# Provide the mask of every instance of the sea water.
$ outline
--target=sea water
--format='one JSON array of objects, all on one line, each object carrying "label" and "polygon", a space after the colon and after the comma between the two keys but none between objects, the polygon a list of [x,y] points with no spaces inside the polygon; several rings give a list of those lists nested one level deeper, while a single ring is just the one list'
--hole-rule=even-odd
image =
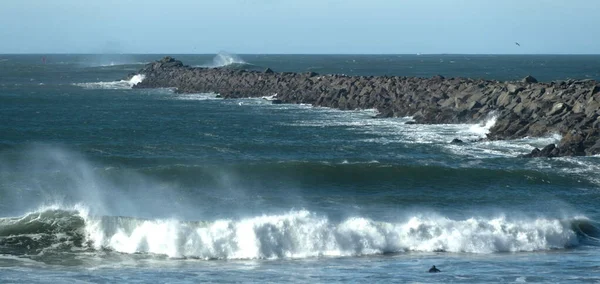
[{"label": "sea water", "polygon": [[[472,124],[423,125],[404,124],[412,118],[374,118],[376,110],[342,111],[305,105],[274,105],[263,99],[220,100],[215,94],[178,94],[172,89],[131,89],[145,77],[123,78],[163,55],[44,55],[4,55],[0,55],[0,283],[77,283],[320,282],[444,282],[472,283],[491,282],[600,282],[600,210],[600,157],[521,159],[516,156],[561,139],[560,134],[503,141],[481,141],[497,119],[494,113]],[[384,55],[220,55],[174,55],[188,65],[284,71],[369,75],[472,77],[499,80],[516,80],[529,74],[543,81],[567,79],[600,79],[600,56]],[[426,273],[433,264],[443,272]],[[453,138],[464,140],[464,144],[450,144]]]}]

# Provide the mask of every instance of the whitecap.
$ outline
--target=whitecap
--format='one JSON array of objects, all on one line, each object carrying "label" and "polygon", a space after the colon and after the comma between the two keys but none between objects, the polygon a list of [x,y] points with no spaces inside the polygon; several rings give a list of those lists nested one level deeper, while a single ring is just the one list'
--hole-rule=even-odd
[{"label": "whitecap", "polygon": [[142,82],[145,78],[145,74],[137,74],[128,80],[124,80],[107,82],[96,82],[78,83],[74,83],[73,85],[81,87],[88,89],[130,89],[134,86]]}]

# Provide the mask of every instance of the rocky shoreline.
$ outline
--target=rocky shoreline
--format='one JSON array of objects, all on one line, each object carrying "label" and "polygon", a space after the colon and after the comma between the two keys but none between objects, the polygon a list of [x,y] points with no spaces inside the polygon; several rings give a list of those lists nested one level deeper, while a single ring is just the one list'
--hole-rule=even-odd
[{"label": "rocky shoreline", "polygon": [[549,157],[595,155],[600,154],[600,83],[593,80],[568,80],[543,83],[530,76],[520,81],[510,82],[464,78],[445,78],[441,76],[426,78],[387,76],[366,76],[322,75],[312,72],[307,73],[275,72],[268,68],[264,72],[218,68],[202,68],[185,66],[182,62],[168,56],[156,62],[148,64],[138,72],[146,77],[133,88],[156,88],[175,87],[179,93],[214,92],[225,98],[274,96],[280,103],[302,103],[345,110],[377,108],[381,117],[397,117],[412,116],[416,123],[433,124],[479,122],[492,112],[497,116],[497,122],[490,130],[488,139],[494,140],[536,137],[558,133],[563,136],[558,145],[551,144],[541,149],[536,149],[523,157]]}]

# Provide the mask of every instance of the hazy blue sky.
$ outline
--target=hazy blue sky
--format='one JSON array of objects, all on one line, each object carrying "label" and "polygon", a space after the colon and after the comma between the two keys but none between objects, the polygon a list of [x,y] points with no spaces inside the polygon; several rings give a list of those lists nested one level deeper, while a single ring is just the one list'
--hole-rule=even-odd
[{"label": "hazy blue sky", "polygon": [[[215,53],[221,50],[237,53],[485,53],[600,53],[600,0],[261,0],[144,0],[0,0],[0,53]],[[520,48],[513,42],[520,42]]]}]

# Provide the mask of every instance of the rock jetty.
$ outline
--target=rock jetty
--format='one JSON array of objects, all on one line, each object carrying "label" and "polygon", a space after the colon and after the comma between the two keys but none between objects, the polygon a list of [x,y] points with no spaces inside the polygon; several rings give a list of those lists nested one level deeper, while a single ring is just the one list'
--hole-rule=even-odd
[{"label": "rock jetty", "polygon": [[429,124],[478,122],[494,112],[498,120],[488,135],[488,139],[494,140],[536,137],[558,133],[563,136],[558,145],[551,144],[541,149],[536,149],[523,157],[548,157],[593,155],[600,154],[600,84],[593,80],[570,80],[547,82],[539,82],[530,75],[519,81],[503,82],[499,81],[467,78],[447,78],[440,76],[425,78],[390,76],[370,76],[322,75],[312,72],[303,73],[275,72],[268,68],[264,72],[221,68],[206,68],[190,67],[170,57],[166,57],[156,62],[148,64],[138,72],[145,75],[145,79],[133,88],[157,88],[174,87],[181,93],[213,92],[227,98],[274,96],[280,103],[302,103],[345,110],[360,109],[377,109],[382,117],[397,117],[412,116],[417,123]]}]

